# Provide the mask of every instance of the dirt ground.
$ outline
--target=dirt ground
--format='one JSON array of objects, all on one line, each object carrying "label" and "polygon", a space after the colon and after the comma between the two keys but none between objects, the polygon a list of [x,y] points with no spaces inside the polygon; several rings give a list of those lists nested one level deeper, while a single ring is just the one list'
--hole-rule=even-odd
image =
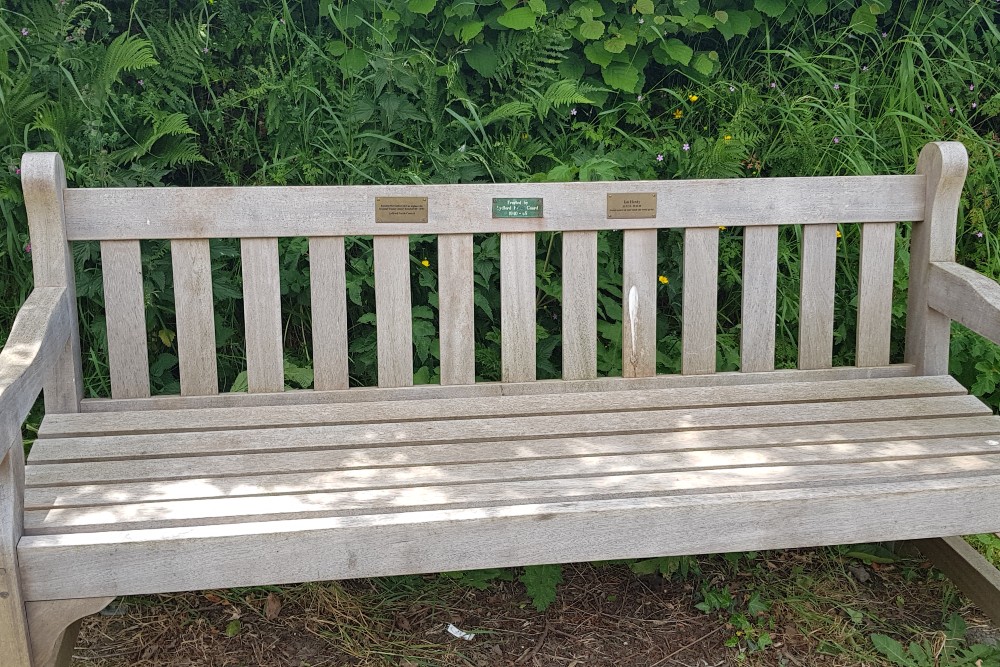
[{"label": "dirt ground", "polygon": [[[857,560],[831,548],[698,558],[698,572],[684,578],[634,574],[625,564],[578,564],[565,566],[556,601],[545,612],[536,612],[519,581],[494,581],[481,591],[443,576],[405,577],[125,598],[83,624],[73,665],[106,667],[162,665],[311,667],[349,665],[415,667],[419,665],[653,667],[720,667],[732,665],[844,666],[893,665],[872,648],[871,633],[880,633],[933,647],[944,644],[943,621],[948,613],[959,613],[969,626],[968,636],[991,641],[995,634],[982,614],[956,594],[952,586],[920,560],[879,565]],[[720,609],[704,611],[713,591],[728,593]],[[446,630],[449,623],[475,636],[470,640],[455,637]]]}]

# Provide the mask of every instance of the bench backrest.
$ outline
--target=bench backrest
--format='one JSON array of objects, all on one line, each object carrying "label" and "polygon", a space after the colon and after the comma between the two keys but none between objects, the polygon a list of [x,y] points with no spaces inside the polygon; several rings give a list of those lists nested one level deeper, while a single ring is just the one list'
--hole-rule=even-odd
[{"label": "bench backrest", "polygon": [[[501,348],[503,382],[535,380],[535,233],[563,233],[563,379],[588,379],[597,377],[597,231],[623,229],[623,376],[653,377],[656,365],[657,229],[684,229],[682,332],[682,374],[712,374],[716,367],[718,252],[720,227],[744,227],[741,351],[742,371],[773,371],[779,225],[802,225],[799,369],[818,369],[832,366],[834,283],[838,224],[861,224],[856,366],[879,367],[889,364],[895,223],[935,221],[914,226],[911,277],[923,281],[922,265],[933,259],[953,259],[955,219],[965,168],[961,145],[932,144],[924,151],[916,175],[677,181],[400,186],[260,187],[65,189],[57,156],[29,153],[24,164],[26,194],[36,263],[53,261],[54,249],[73,241],[100,240],[106,303],[110,374],[114,398],[143,398],[150,394],[140,245],[142,239],[170,239],[182,396],[204,396],[218,393],[209,238],[241,238],[249,393],[284,391],[278,237],[309,237],[315,389],[332,390],[348,388],[348,363],[344,236],[373,236],[379,387],[403,387],[413,384],[409,235],[437,235],[438,257],[441,384],[460,385],[475,383],[473,279],[473,234],[500,234]],[[920,287],[911,288],[911,327],[918,327],[921,340],[908,341],[907,359],[922,371],[941,372],[939,360],[930,367],[916,349],[940,345],[940,325],[927,341]],[[63,197],[62,220],[52,201]]]}]

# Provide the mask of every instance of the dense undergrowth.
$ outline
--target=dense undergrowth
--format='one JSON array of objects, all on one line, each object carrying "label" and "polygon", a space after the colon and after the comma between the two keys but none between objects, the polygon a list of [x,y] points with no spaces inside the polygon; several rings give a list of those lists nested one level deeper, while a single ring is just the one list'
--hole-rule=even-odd
[{"label": "dense undergrowth", "polygon": [[[0,331],[5,331],[31,286],[28,236],[16,171],[24,150],[59,150],[66,160],[71,186],[252,184],[429,183],[739,177],[912,172],[919,148],[929,140],[959,140],[969,148],[971,164],[959,229],[959,260],[997,279],[1000,275],[997,60],[999,39],[994,1],[951,0],[897,3],[803,0],[636,1],[544,0],[469,3],[404,0],[239,3],[235,0],[139,4],[15,1],[0,12],[0,162],[0,206],[7,229],[0,250]],[[169,245],[143,242],[147,329],[154,394],[178,391]],[[221,239],[212,243],[221,389],[242,388],[244,367],[240,264],[237,240]],[[296,238],[282,240],[281,280],[288,385],[307,388],[311,382],[307,243]],[[376,383],[371,240],[348,239],[351,381],[362,386]],[[109,394],[98,244],[78,242],[75,247],[88,395]],[[433,383],[437,378],[435,242],[432,238],[412,238],[416,380]],[[499,375],[498,238],[488,234],[476,239],[477,370],[481,379]],[[559,376],[560,242],[558,235],[538,235],[538,376]],[[600,237],[599,373],[620,374],[621,236],[609,231]],[[679,367],[681,233],[660,232],[658,370],[675,373]],[[741,230],[721,234],[718,369],[738,369]],[[838,248],[835,364],[853,363],[859,229],[845,224]],[[798,315],[798,228],[786,228],[780,243],[777,358],[780,366],[794,366]],[[952,370],[976,392],[998,405],[1000,350],[967,332],[955,331]],[[899,226],[892,359],[902,359],[908,228]]]}]

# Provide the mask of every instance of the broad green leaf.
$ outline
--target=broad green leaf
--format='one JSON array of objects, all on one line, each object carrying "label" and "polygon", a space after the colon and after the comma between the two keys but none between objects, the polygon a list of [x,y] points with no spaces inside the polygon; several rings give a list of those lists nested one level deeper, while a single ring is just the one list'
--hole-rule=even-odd
[{"label": "broad green leaf", "polygon": [[588,60],[604,68],[611,63],[613,59],[613,55],[607,51],[602,43],[597,42],[593,42],[584,47],[584,52]]},{"label": "broad green leaf", "polygon": [[665,41],[663,48],[666,53],[675,61],[683,65],[688,65],[691,61],[693,54],[693,49],[676,38],[672,38]]},{"label": "broad green leaf", "polygon": [[588,40],[594,40],[603,36],[605,29],[604,25],[601,21],[591,20],[580,25],[580,36]]},{"label": "broad green leaf", "polygon": [[462,25],[459,31],[459,38],[463,43],[467,43],[480,34],[484,27],[484,22],[480,21],[471,21]]},{"label": "broad green leaf", "polygon": [[900,667],[918,667],[918,665],[907,656],[903,645],[899,642],[885,635],[877,634],[872,634],[871,639],[874,646],[877,650],[892,661],[896,665]]},{"label": "broad green leaf", "polygon": [[652,0],[638,0],[635,4],[635,8],[637,12],[644,15],[648,15],[654,13],[655,9],[655,6]]},{"label": "broad green leaf", "polygon": [[341,40],[333,40],[327,44],[327,52],[334,57],[339,57],[345,54],[347,50],[347,45]]},{"label": "broad green leaf", "polygon": [[566,58],[561,61],[558,66],[559,73],[562,78],[572,80],[579,80],[583,75],[585,70],[585,66],[581,59],[577,58]]},{"label": "broad green leaf", "polygon": [[606,50],[611,53],[621,53],[626,48],[626,41],[620,36],[616,36],[605,40],[604,45]]},{"label": "broad green leaf", "polygon": [[409,0],[407,4],[408,9],[413,12],[418,14],[427,15],[433,10],[437,3],[437,0]]},{"label": "broad green leaf", "polygon": [[535,27],[537,16],[533,10],[528,7],[517,7],[507,11],[496,20],[503,26],[513,30],[523,30]]},{"label": "broad green leaf", "polygon": [[368,58],[363,49],[351,48],[344,55],[340,62],[342,68],[346,74],[356,74],[362,71],[368,65]]},{"label": "broad green leaf", "polygon": [[640,73],[633,65],[629,63],[613,62],[602,69],[602,75],[605,83],[613,88],[627,92],[634,92],[638,84]]},{"label": "broad green leaf", "polygon": [[226,636],[231,638],[239,634],[242,626],[239,619],[230,621],[226,628],[225,633]]},{"label": "broad green leaf", "polygon": [[866,34],[875,32],[877,28],[876,18],[867,5],[862,5],[856,9],[852,16],[850,27],[856,32]]},{"label": "broad green leaf", "polygon": [[470,50],[465,53],[467,64],[484,77],[490,78],[495,75],[498,62],[496,54],[492,46],[486,43],[474,45]]},{"label": "broad green leaf", "polygon": [[750,13],[733,10],[728,11],[728,18],[727,25],[732,29],[733,33],[745,36],[749,35],[751,27],[752,27]]},{"label": "broad green leaf", "polygon": [[787,7],[787,4],[785,0],[755,0],[754,5],[755,9],[768,16],[773,18],[777,18],[784,12]]},{"label": "broad green leaf", "polygon": [[528,0],[528,5],[530,9],[538,15],[544,15],[548,10],[545,0]]},{"label": "broad green leaf", "polygon": [[716,20],[720,23],[727,23],[729,19],[729,15],[727,11],[718,10],[713,15]]},{"label": "broad green leaf", "polygon": [[819,16],[825,14],[828,10],[828,4],[827,0],[807,0],[806,8],[809,13],[815,16]]},{"label": "broad green leaf", "polygon": [[692,63],[692,65],[696,71],[706,76],[711,75],[715,68],[715,64],[708,54],[704,53],[699,53]]},{"label": "broad green leaf", "polygon": [[700,5],[698,0],[673,0],[673,4],[680,14],[682,16],[687,19],[690,19],[697,15],[700,9]]}]

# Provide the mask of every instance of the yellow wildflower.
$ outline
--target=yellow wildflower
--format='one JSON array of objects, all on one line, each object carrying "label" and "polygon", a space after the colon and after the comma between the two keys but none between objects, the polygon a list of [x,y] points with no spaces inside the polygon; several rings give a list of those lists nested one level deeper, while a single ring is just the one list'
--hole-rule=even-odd
[{"label": "yellow wildflower", "polygon": [[837,230],[836,233],[836,237],[839,238],[837,239],[842,238],[842,234],[840,230]]},{"label": "yellow wildflower", "polygon": [[718,227],[720,231],[724,231],[728,228],[725,226],[721,225]]},{"label": "yellow wildflower", "polygon": [[665,276],[661,274],[658,278],[658,279],[660,283],[665,285],[669,283],[669,279]]},{"label": "yellow wildflower", "polygon": [[424,259],[421,261],[421,265],[425,267],[429,267],[430,266],[430,262],[426,259]]},{"label": "yellow wildflower", "polygon": [[683,114],[683,110],[678,109],[673,112],[673,115],[674,119],[678,119],[682,118]]},{"label": "yellow wildflower", "polygon": [[694,102],[695,102],[700,98],[696,95],[692,94],[693,95],[689,95],[688,100],[693,103]]},{"label": "yellow wildflower", "polygon": [[732,135],[728,134],[724,136],[724,140],[726,141],[730,141],[732,139]]}]

